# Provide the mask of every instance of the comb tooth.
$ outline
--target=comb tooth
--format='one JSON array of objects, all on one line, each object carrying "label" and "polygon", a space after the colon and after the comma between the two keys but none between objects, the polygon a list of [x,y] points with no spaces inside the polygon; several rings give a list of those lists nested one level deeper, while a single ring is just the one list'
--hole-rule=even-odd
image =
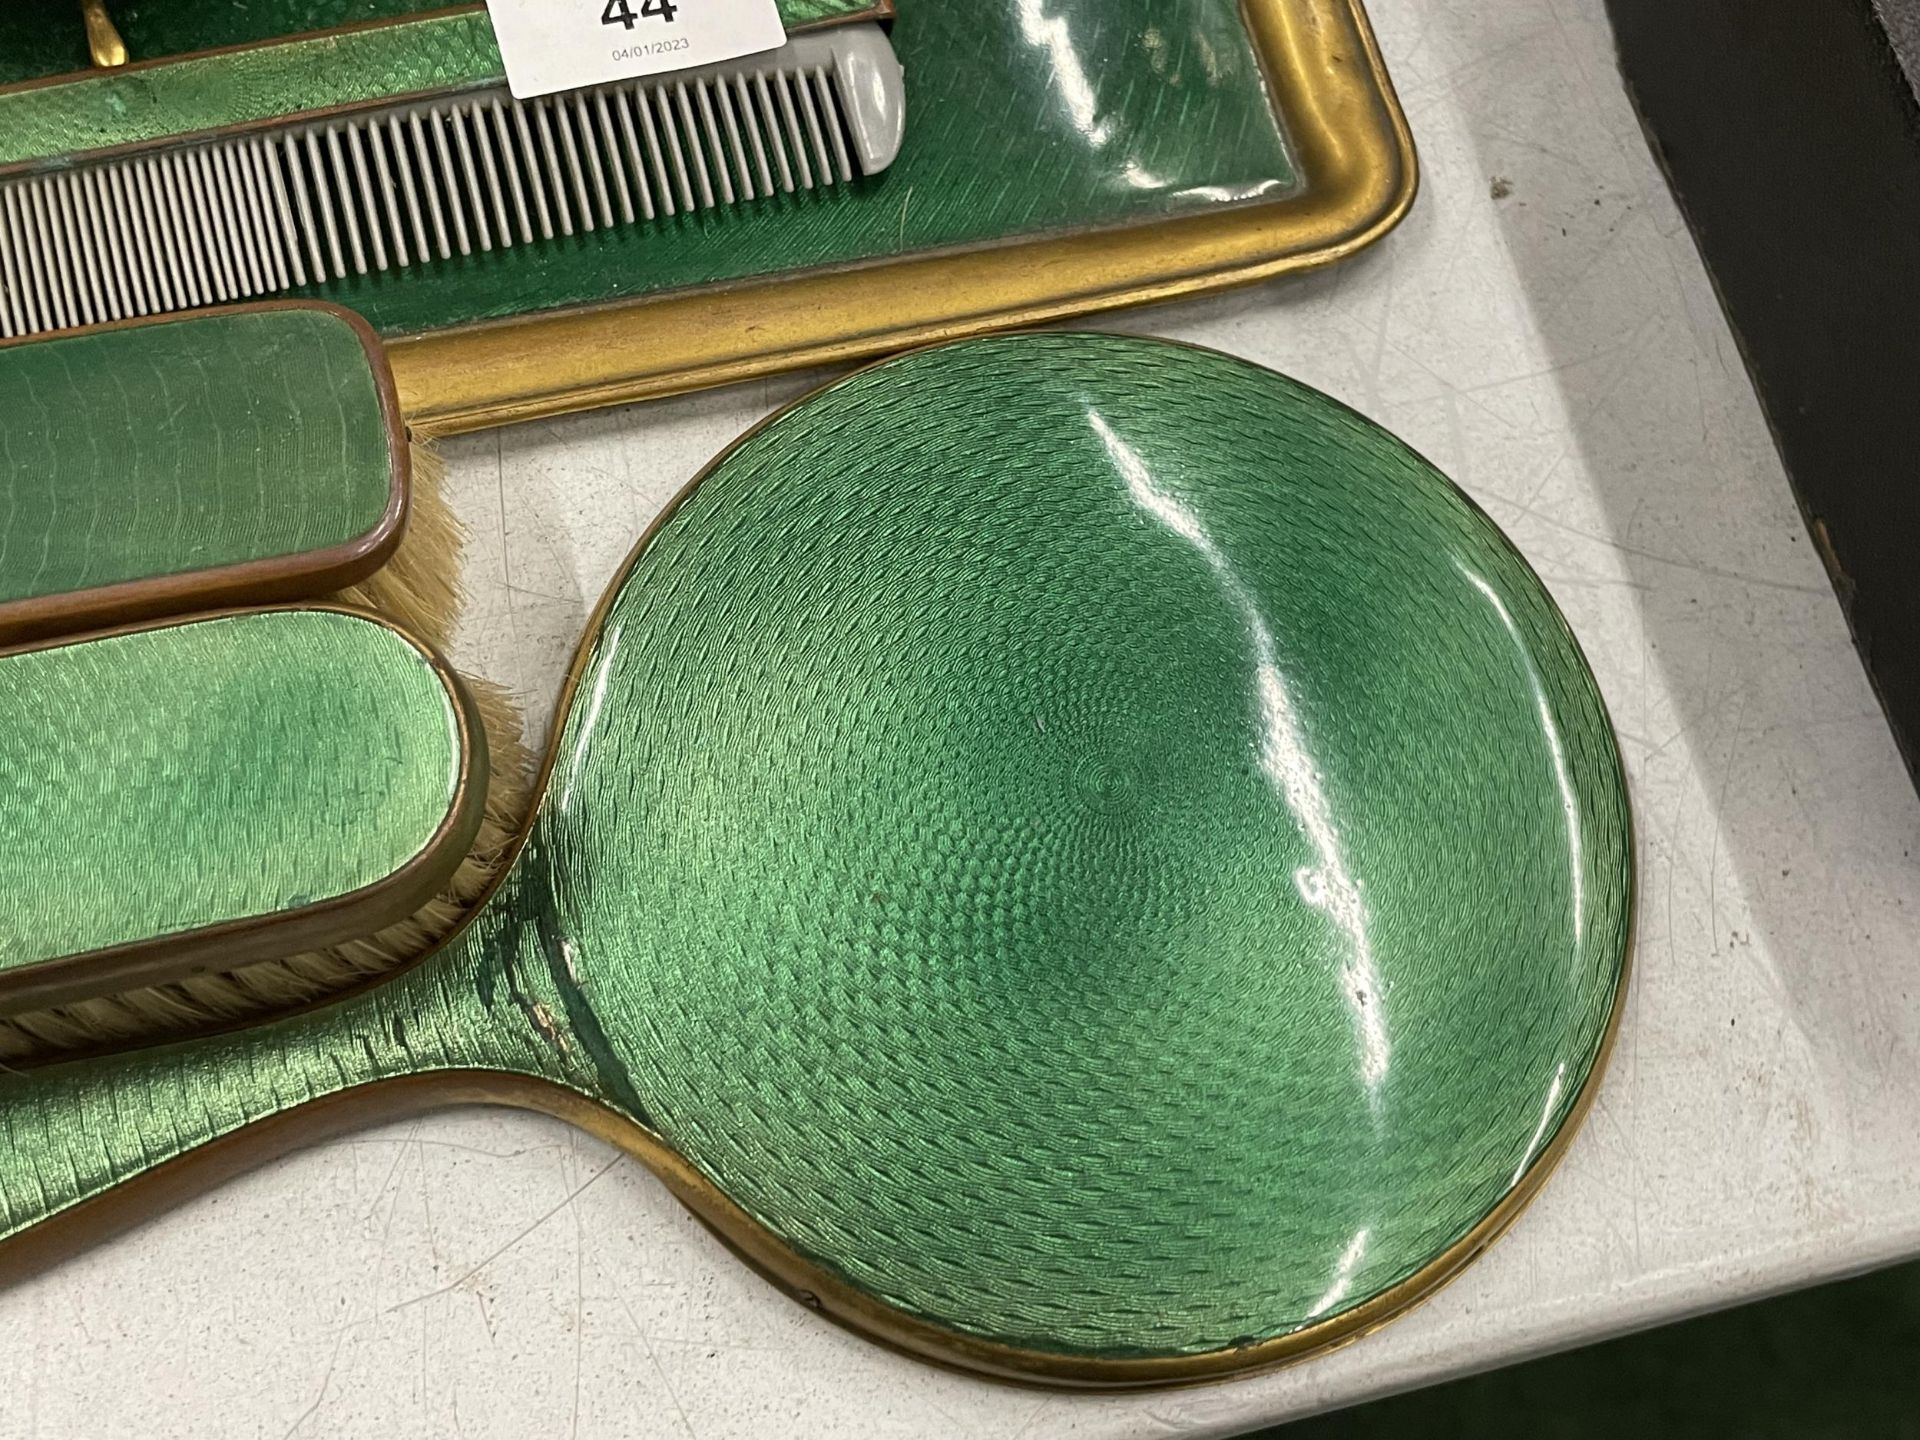
[{"label": "comb tooth", "polygon": [[134,317],[149,313],[146,291],[140,272],[139,253],[132,239],[131,218],[123,189],[119,185],[121,170],[116,166],[113,170],[87,172],[87,182],[95,194],[95,202],[100,216],[103,244],[111,258],[114,278],[120,293],[123,316]]},{"label": "comb tooth", "polygon": [[674,83],[672,91],[679,122],[680,145],[684,155],[686,165],[696,184],[700,208],[712,208],[715,203],[714,191],[706,160],[699,144],[696,120],[685,82]]},{"label": "comb tooth", "polygon": [[224,147],[209,147],[200,153],[211,176],[223,228],[231,257],[236,289],[244,295],[259,294],[262,288],[257,259],[247,233],[244,196],[237,194],[230,152]]},{"label": "comb tooth", "polygon": [[575,233],[565,187],[562,182],[559,156],[553,136],[553,124],[546,104],[535,102],[532,109],[546,166],[546,174],[552,177],[552,197],[561,235],[570,236]]},{"label": "comb tooth", "polygon": [[455,247],[461,256],[472,254],[472,245],[464,207],[462,203],[455,164],[445,125],[438,116],[429,111],[425,117],[425,129],[431,138],[439,183],[433,190],[440,198],[451,226]]},{"label": "comb tooth", "polygon": [[154,293],[164,309],[186,309],[186,282],[180,278],[180,258],[179,245],[167,220],[167,185],[152,159],[143,159],[132,170],[129,184],[140,193],[140,226],[154,252]]},{"label": "comb tooth", "polygon": [[168,309],[187,308],[191,305],[182,271],[178,242],[167,211],[165,178],[152,159],[142,160],[136,171],[144,229],[153,238],[155,287]]},{"label": "comb tooth", "polygon": [[492,208],[493,217],[500,244],[503,248],[512,247],[514,237],[506,206],[506,196],[485,115],[479,102],[475,101],[465,108],[463,128],[470,128],[475,148],[479,158],[483,183]]},{"label": "comb tooth", "polygon": [[[394,265],[407,266],[407,228],[399,216],[399,187],[394,182],[394,166],[386,153],[386,143],[376,122],[354,121],[348,125],[348,144],[367,199],[367,228],[374,238],[374,259],[380,260],[380,270],[388,269],[381,242],[394,249]],[[367,170],[372,172],[372,183],[367,182]],[[365,162],[361,157],[364,151],[370,157]]]},{"label": "comb tooth", "polygon": [[641,215],[648,220],[655,219],[656,212],[628,97],[624,91],[616,89],[612,93],[610,103],[612,110],[617,117],[628,163],[639,198]]},{"label": "comb tooth", "polygon": [[704,79],[693,84],[692,93],[701,123],[701,132],[705,140],[704,153],[717,183],[716,187],[723,203],[733,204],[736,198],[734,186],[722,148],[709,85]]},{"label": "comb tooth", "polygon": [[412,156],[419,175],[419,189],[425,199],[428,216],[432,225],[435,244],[434,253],[443,261],[451,258],[452,251],[444,208],[441,202],[441,186],[436,176],[433,152],[427,138],[426,123],[420,110],[414,110],[409,117],[409,132]]},{"label": "comb tooth", "polygon": [[187,150],[179,155],[186,166],[186,179],[194,188],[194,211],[200,220],[200,235],[207,252],[207,278],[211,278],[217,300],[238,300],[241,286],[235,286],[232,256],[227,253],[227,235],[221,226],[221,200],[207,169],[207,154],[202,150]]},{"label": "comb tooth", "polygon": [[305,284],[305,278],[283,178],[278,167],[274,150],[263,138],[255,137],[247,146],[248,166],[254,176],[262,231],[266,236],[277,287],[284,290],[292,285]]},{"label": "comb tooth", "polygon": [[232,199],[232,226],[236,243],[243,258],[251,294],[262,294],[272,288],[271,265],[264,252],[264,241],[254,225],[253,187],[244,167],[242,152],[234,147],[222,146],[216,152],[216,163],[225,170],[226,188]]},{"label": "comb tooth", "polygon": [[18,230],[15,186],[0,185],[0,236],[0,274],[4,275],[6,312],[11,335],[25,334],[39,328],[32,310],[24,264],[24,248]]},{"label": "comb tooth", "polygon": [[380,220],[378,200],[374,193],[371,174],[359,125],[349,124],[341,127],[344,134],[344,146],[350,161],[354,187],[349,208],[364,221],[373,268],[379,272],[389,269],[387,248]]},{"label": "comb tooth", "polygon": [[525,171],[527,185],[538,221],[541,238],[550,241],[555,234],[546,194],[545,176],[528,118],[526,105],[515,103],[501,108],[511,113],[518,149]]},{"label": "comb tooth", "polygon": [[639,121],[654,179],[659,188],[661,210],[671,217],[677,213],[671,176],[667,167],[649,99],[652,92],[645,86],[636,85],[629,93],[628,101]]},{"label": "comb tooth", "polygon": [[364,276],[368,269],[351,181],[348,172],[338,126],[328,126],[324,133],[325,151],[335,204],[328,209],[337,211],[341,229],[345,235],[355,274]]},{"label": "comb tooth", "polygon": [[49,180],[36,185],[36,213],[42,217],[40,240],[50,281],[50,296],[55,302],[55,312],[62,328],[85,324],[85,319],[73,286],[66,250],[64,229],[57,193]]},{"label": "comb tooth", "polygon": [[4,302],[4,310],[9,336],[24,334],[35,328],[28,303],[27,284],[21,262],[23,249],[17,231],[14,186],[0,184],[0,277],[4,282],[4,292],[0,297]]},{"label": "comb tooth", "polygon": [[622,159],[622,149],[605,90],[598,90],[593,95],[594,134],[605,159],[606,172],[612,176],[615,197],[618,201],[621,222],[629,225],[635,222],[636,217],[631,188]]},{"label": "comb tooth", "polygon": [[50,203],[43,180],[36,179],[32,184],[32,196],[36,221],[36,245],[43,257],[48,280],[48,298],[59,329],[79,323],[73,301],[70,281],[59,261],[59,251],[56,247],[54,214],[57,210],[57,200]]},{"label": "comb tooth", "polygon": [[591,233],[596,227],[582,168],[580,155],[565,108],[559,99],[550,99],[544,103],[552,121],[552,127],[558,138],[579,219],[581,230]]},{"label": "comb tooth", "polygon": [[91,219],[87,213],[85,192],[74,173],[69,172],[59,177],[58,191],[61,197],[62,211],[69,235],[68,257],[78,271],[79,281],[76,288],[83,298],[83,304],[96,324],[119,318],[112,313],[111,298],[105,284],[104,268],[93,241]]},{"label": "comb tooth", "polygon": [[660,121],[663,145],[676,182],[682,210],[690,213],[697,208],[687,149],[674,114],[670,89],[664,85],[654,86],[655,107]]},{"label": "comb tooth", "polygon": [[[419,198],[413,155],[398,113],[387,117],[385,152],[390,152],[393,169],[398,178],[399,198],[404,201],[407,219],[417,258],[423,263],[430,259],[431,254]],[[397,218],[395,224],[396,236],[401,231]]]},{"label": "comb tooth", "polygon": [[780,188],[790,195],[795,189],[795,180],[781,138],[782,131],[781,118],[768,83],[766,71],[756,72],[753,86],[758,118],[764,126],[767,142],[780,176]]},{"label": "comb tooth", "polygon": [[123,249],[115,244],[114,211],[104,199],[101,182],[96,170],[77,172],[76,183],[84,200],[94,251],[99,258],[101,286],[111,319],[123,319],[133,314],[133,304]]},{"label": "comb tooth", "polygon": [[141,216],[131,167],[115,166],[107,172],[104,184],[111,193],[119,243],[126,257],[129,292],[137,315],[155,314],[161,307],[154,286],[150,246],[141,229]]},{"label": "comb tooth", "polygon": [[163,272],[180,308],[190,308],[198,303],[199,290],[191,263],[192,257],[187,247],[183,219],[179,209],[176,178],[166,156],[143,161],[142,176],[145,198],[151,201],[152,229],[162,238],[161,263],[155,267]]},{"label": "comb tooth", "polygon": [[499,154],[501,171],[506,177],[508,194],[511,199],[520,242],[524,244],[532,243],[533,239],[525,190],[520,174],[520,169],[505,116],[505,110],[497,97],[489,102],[487,110],[494,142]]},{"label": "comb tooth", "polygon": [[834,174],[811,90],[805,73],[801,72],[794,80],[797,101],[804,120],[807,136],[811,140],[821,184],[830,187],[834,182]]},{"label": "comb tooth", "polygon": [[181,156],[185,204],[191,206],[193,220],[197,223],[200,246],[205,256],[210,291],[216,301],[235,299],[231,273],[215,222],[217,199],[210,195],[207,176],[202,167],[202,157],[194,151],[184,151]]},{"label": "comb tooth", "polygon": [[845,141],[844,126],[839,106],[824,66],[817,66],[813,72],[814,87],[818,101],[823,125],[828,137],[836,172],[841,183],[850,183],[853,178],[853,170]]},{"label": "comb tooth", "polygon": [[238,297],[239,287],[235,279],[231,257],[224,232],[219,222],[219,201],[205,152],[188,152],[183,158],[188,179],[193,188],[195,211],[200,223],[201,232],[210,254],[209,275],[214,284],[216,298],[224,302]]},{"label": "comb tooth", "polygon": [[[303,160],[301,147],[294,134],[288,134],[280,151],[286,163],[288,187],[297,210],[300,234],[305,240],[306,250],[311,262],[311,275],[314,282],[324,283],[327,273],[325,258],[320,250],[319,231],[314,220],[312,185]],[[310,133],[306,138],[311,142]]]},{"label": "comb tooth", "polygon": [[[330,263],[332,279],[344,279],[347,271],[334,214],[334,203],[330,191],[325,159],[322,154],[319,134],[314,127],[305,132],[305,164],[306,178],[311,188],[312,207],[320,222],[319,228],[325,242],[327,259]],[[321,266],[321,277],[325,277],[327,267]]]},{"label": "comb tooth", "polygon": [[720,120],[733,164],[732,172],[739,197],[745,201],[756,197],[753,174],[749,168],[739,122],[734,113],[730,94],[723,78],[716,83],[702,82],[711,93],[712,105]]},{"label": "comb tooth", "polygon": [[786,148],[794,164],[799,188],[814,189],[813,172],[795,102],[790,78],[785,71],[775,70],[773,74],[774,87],[778,97],[783,123]]},{"label": "comb tooth", "polygon": [[82,257],[81,235],[70,187],[70,175],[62,174],[52,180],[49,204],[57,247],[55,255],[64,272],[71,275],[71,303],[79,324],[95,324],[106,317],[100,313],[99,298],[91,267]]},{"label": "comb tooth", "polygon": [[773,189],[773,182],[752,96],[744,75],[736,74],[733,78],[732,104],[752,152],[759,196],[771,196]]},{"label": "comb tooth", "polygon": [[61,317],[53,303],[61,292],[46,265],[46,231],[33,184],[27,184],[19,193],[19,231],[21,235],[21,270],[31,273],[31,295],[40,319],[40,328],[57,331],[61,325]]},{"label": "comb tooth", "polygon": [[670,95],[666,86],[657,84],[650,90],[659,122],[663,149],[677,189],[681,211],[692,212],[696,207],[685,149],[674,117]]},{"label": "comb tooth", "polygon": [[593,183],[593,209],[604,231],[612,227],[612,205],[607,203],[607,171],[600,166],[599,141],[593,138],[593,124],[586,105],[586,96],[576,95],[571,108],[564,112],[567,133],[575,135],[582,175]]},{"label": "comb tooth", "polygon": [[91,308],[87,301],[84,279],[74,273],[73,253],[66,216],[62,208],[63,190],[58,176],[46,180],[46,200],[48,215],[47,245],[50,266],[56,267],[62,282],[62,297],[70,325],[84,325],[92,322]]},{"label": "comb tooth", "polygon": [[21,315],[24,327],[35,331],[49,327],[42,320],[28,248],[27,232],[21,218],[23,191],[19,185],[0,186],[0,210],[4,211],[8,244],[7,259],[18,279],[14,292],[17,312]]},{"label": "comb tooth", "polygon": [[457,109],[442,115],[439,121],[440,133],[451,133],[453,153],[457,156],[459,166],[458,181],[465,184],[459,191],[462,211],[470,210],[472,215],[472,229],[479,249],[483,252],[493,249],[486,214],[486,203],[479,184],[469,137]]},{"label": "comb tooth", "polygon": [[0,338],[11,339],[27,333],[26,324],[18,305],[19,281],[12,248],[0,246]]}]

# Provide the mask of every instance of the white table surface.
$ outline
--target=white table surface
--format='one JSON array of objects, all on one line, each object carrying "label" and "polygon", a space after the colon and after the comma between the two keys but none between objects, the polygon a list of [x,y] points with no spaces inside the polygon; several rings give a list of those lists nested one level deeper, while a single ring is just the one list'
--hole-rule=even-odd
[{"label": "white table surface", "polygon": [[[279,1162],[0,1297],[0,1437],[269,1436],[1216,1435],[1425,1382],[1920,1251],[1920,811],[1806,535],[1709,284],[1622,93],[1599,0],[1372,0],[1373,16],[1423,154],[1424,190],[1406,226],[1366,256],[1324,276],[1103,323],[1215,345],[1305,378],[1401,432],[1477,497],[1541,570],[1591,655],[1623,740],[1641,842],[1638,966],[1619,1049],[1592,1116],[1560,1173],[1508,1237],[1439,1298],[1364,1342],[1288,1371],[1211,1388],[1127,1397],[1051,1395],[961,1378],[886,1353],[785,1300],[730,1257],[638,1165],[552,1121],[509,1112],[453,1112],[348,1138]],[[649,516],[711,453],[806,382],[797,379],[469,438],[450,445],[456,505],[476,529],[465,659],[511,683],[542,716],[589,608]]]}]

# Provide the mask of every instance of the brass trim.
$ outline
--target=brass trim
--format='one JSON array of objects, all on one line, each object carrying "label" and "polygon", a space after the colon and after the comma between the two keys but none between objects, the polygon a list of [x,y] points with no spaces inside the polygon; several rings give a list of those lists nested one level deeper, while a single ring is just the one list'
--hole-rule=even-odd
[{"label": "brass trim", "polygon": [[[421,1072],[361,1084],[256,1120],[59,1212],[0,1244],[0,1286],[33,1274],[99,1238],[130,1228],[152,1214],[288,1151],[372,1122],[460,1103],[499,1103],[546,1113],[585,1129],[646,1165],[726,1245],[792,1298],[869,1339],[938,1365],[1019,1384],[1097,1390],[1134,1390],[1206,1383],[1280,1367],[1358,1340],[1421,1303],[1458,1275],[1518,1219],[1558,1166],[1592,1108],[1615,1047],[1632,981],[1638,897],[1637,849],[1629,808],[1627,941],[1607,1020],[1591,1065],[1560,1126],[1498,1203],[1458,1240],[1409,1277],[1354,1307],[1267,1342],[1182,1356],[1118,1359],[1031,1351],[955,1332],[889,1308],[789,1248],[654,1133],[591,1098],[544,1079],[479,1067]],[[845,376],[826,382],[761,419],[726,446],[665,504],[622,562],[591,612],[562,683],[526,816],[487,889],[456,928],[413,966],[457,941],[513,871],[545,799],[572,703],[610,608],[653,540],[703,482],[750,439]],[[305,1013],[342,1003],[391,979],[409,965],[289,1013]],[[1590,675],[1592,667],[1563,616],[1560,621]],[[1529,575],[1546,589],[1530,562],[1506,541]]]},{"label": "brass trim", "polygon": [[104,0],[79,0],[89,47],[90,58],[95,68],[117,68],[127,65],[129,57],[125,44],[105,6]]},{"label": "brass trim", "polygon": [[[165,982],[211,969],[230,970],[363,937],[410,917],[442,890],[471,851],[483,817],[490,770],[484,732],[472,697],[456,672],[430,646],[393,621],[351,605],[317,604],[300,606],[241,607],[76,635],[64,635],[0,650],[0,660],[133,634],[150,633],[241,616],[283,613],[336,613],[362,621],[396,636],[424,660],[445,693],[454,718],[458,769],[447,811],[420,849],[391,873],[360,888],[307,905],[36,962],[0,972],[0,1015],[14,1015]],[[50,1064],[77,1057],[64,1054],[47,1059]]]},{"label": "brass trim", "polygon": [[1359,0],[1241,0],[1244,17],[1267,75],[1303,180],[1297,191],[1281,199],[1144,224],[769,278],[389,339],[389,350],[405,413],[422,433],[446,434],[732,383],[798,367],[855,361],[897,350],[1246,284],[1332,263],[1379,239],[1403,218],[1418,188],[1413,142]]},{"label": "brass trim", "polygon": [[183,323],[218,316],[295,311],[323,312],[345,322],[360,342],[370,368],[388,441],[390,489],[388,502],[372,529],[327,548],[116,582],[112,584],[0,602],[0,647],[144,620],[221,608],[261,606],[327,594],[359,583],[390,560],[404,534],[412,503],[411,448],[387,354],[370,325],[356,313],[326,301],[276,300],[150,316],[0,341],[0,358],[11,349],[148,326]]}]

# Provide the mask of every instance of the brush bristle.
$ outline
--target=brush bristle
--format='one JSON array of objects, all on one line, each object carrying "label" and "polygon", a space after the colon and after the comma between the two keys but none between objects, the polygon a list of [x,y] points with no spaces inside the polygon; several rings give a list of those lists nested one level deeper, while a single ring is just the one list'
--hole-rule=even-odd
[{"label": "brush bristle", "polygon": [[[384,930],[334,947],[0,1019],[0,1064],[33,1063],[179,1037],[301,1007],[349,989],[418,959],[454,929],[493,883],[516,837],[526,809],[532,768],[517,713],[502,688],[484,680],[463,676],[482,723],[489,755],[489,785],[474,845],[441,892],[420,910]],[[368,580],[331,598],[378,613],[442,651],[459,612],[460,592],[455,578],[464,534],[441,494],[441,461],[418,445],[413,451],[413,504],[406,535],[389,564]]]}]

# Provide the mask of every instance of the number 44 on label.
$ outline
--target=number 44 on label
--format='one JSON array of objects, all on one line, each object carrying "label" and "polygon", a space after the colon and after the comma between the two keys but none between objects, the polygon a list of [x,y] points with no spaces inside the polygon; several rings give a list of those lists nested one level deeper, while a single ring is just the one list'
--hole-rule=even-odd
[{"label": "number 44 on label", "polygon": [[[512,94],[520,99],[706,66],[776,49],[786,41],[779,7],[783,0],[485,0]],[[9,0],[0,0],[0,15],[10,13]]]},{"label": "number 44 on label", "polygon": [[673,0],[642,0],[637,13],[629,0],[607,0],[600,19],[603,25],[621,24],[626,30],[632,30],[640,18],[656,17],[668,23],[673,23],[678,9]]}]

